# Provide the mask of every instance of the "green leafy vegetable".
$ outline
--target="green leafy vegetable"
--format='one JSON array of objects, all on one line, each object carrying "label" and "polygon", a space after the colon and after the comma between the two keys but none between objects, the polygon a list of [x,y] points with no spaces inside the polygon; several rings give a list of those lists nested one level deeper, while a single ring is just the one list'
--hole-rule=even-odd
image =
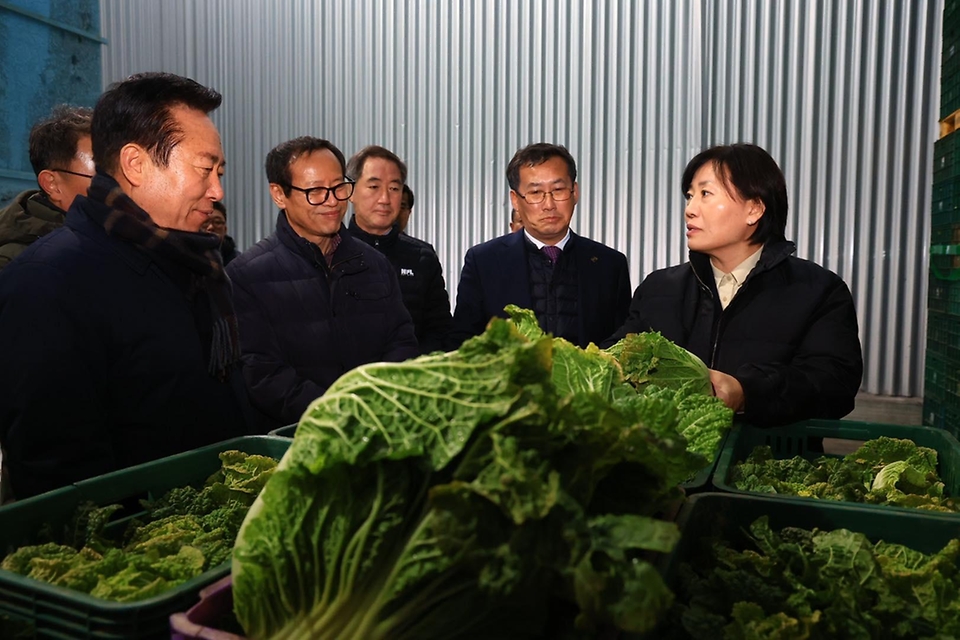
[{"label": "green leafy vegetable", "polygon": [[952,540],[938,553],[927,555],[902,545],[883,542],[873,543],[862,534],[843,529],[828,531],[787,528],[778,533],[771,530],[765,516],[750,525],[751,544],[744,550],[716,541],[707,556],[681,568],[682,595],[673,614],[683,630],[674,629],[667,637],[779,640],[783,639],[882,638],[940,639],[960,636],[960,574],[956,568],[960,553],[960,540]]},{"label": "green leafy vegetable", "polygon": [[625,379],[635,386],[640,387],[650,384],[677,390],[685,389],[689,392],[708,396],[713,394],[708,368],[698,357],[667,339],[658,332],[647,332],[628,335],[607,350],[621,365]]},{"label": "green leafy vegetable", "polygon": [[271,458],[234,451],[220,453],[222,466],[200,490],[190,487],[174,488],[157,501],[145,503],[146,515],[132,521],[124,531],[109,535],[105,532],[112,516],[121,509],[120,505],[97,506],[82,504],[64,537],[65,545],[54,542],[22,547],[5,556],[0,568],[25,576],[116,602],[138,601],[160,594],[228,560],[238,531],[250,505],[277,463]]},{"label": "green leafy vegetable", "polygon": [[704,457],[688,450],[680,430],[719,422],[696,417],[700,404],[679,410],[676,390],[663,398],[642,396],[625,385],[617,361],[594,347],[586,350],[543,335],[531,314],[517,313],[513,322],[494,319],[484,334],[466,342],[458,351],[399,363],[366,365],[347,373],[307,410],[297,429],[294,442],[247,515],[234,549],[233,586],[236,614],[250,637],[358,639],[511,638],[594,636],[604,627],[645,633],[673,598],[643,553],[668,551],[678,539],[676,526],[652,518],[677,491],[675,485],[706,464]]},{"label": "green leafy vegetable", "polygon": [[881,437],[866,442],[856,451],[842,458],[822,456],[812,461],[799,457],[775,459],[769,446],[757,446],[746,460],[734,466],[731,475],[732,485],[741,490],[873,504],[882,504],[948,512],[960,512],[960,506],[952,498],[944,496],[944,485],[937,474],[937,452],[931,448],[917,446],[912,440]]},{"label": "green leafy vegetable", "polygon": [[[563,396],[582,391],[595,392],[613,401],[631,403],[637,406],[636,393],[629,391],[631,386],[649,401],[638,401],[645,405],[642,418],[648,426],[667,436],[663,429],[679,432],[687,442],[688,450],[711,461],[718,455],[721,444],[732,423],[734,413],[719,399],[714,397],[707,367],[695,356],[655,332],[629,335],[605,351],[591,344],[583,350],[563,339],[553,338],[553,364],[551,378],[556,392]],[[545,337],[533,311],[509,305],[504,309],[519,332],[530,340]]]}]

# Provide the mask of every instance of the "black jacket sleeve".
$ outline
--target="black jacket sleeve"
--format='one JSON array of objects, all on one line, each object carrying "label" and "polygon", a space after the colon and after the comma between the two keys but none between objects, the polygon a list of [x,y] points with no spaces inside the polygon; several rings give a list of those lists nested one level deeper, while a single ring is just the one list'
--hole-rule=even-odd
[{"label": "black jacket sleeve", "polygon": [[[600,348],[607,348],[613,345],[630,333],[639,333],[651,330],[649,325],[643,317],[642,310],[642,293],[643,283],[636,288],[632,300],[629,299],[629,289],[627,289],[627,295],[628,303],[624,306],[624,310],[618,314],[618,318],[624,317],[620,322],[619,328],[610,336],[600,344]],[[629,288],[629,279],[623,285]]]},{"label": "black jacket sleeve", "polygon": [[390,269],[383,271],[390,287],[389,304],[392,311],[386,315],[390,322],[389,326],[384,328],[389,336],[382,357],[382,361],[393,362],[401,362],[418,356],[420,351],[411,315],[404,304],[396,274]]},{"label": "black jacket sleeve", "polygon": [[444,351],[455,346],[450,346],[449,334],[452,328],[452,320],[449,297],[442,272],[442,267],[436,254],[432,252],[426,252],[422,259],[428,269],[428,278],[423,307],[423,313],[418,338],[421,353],[430,353],[436,351]]},{"label": "black jacket sleeve", "polygon": [[453,317],[453,329],[451,333],[451,348],[458,348],[467,338],[482,334],[490,319],[484,312],[483,290],[480,280],[480,271],[477,265],[474,249],[469,249],[465,257],[457,292],[457,302]]},{"label": "black jacket sleeve", "polygon": [[618,261],[616,294],[614,312],[614,320],[616,326],[621,326],[627,321],[631,302],[630,277],[628,264],[625,256],[620,253]]},{"label": "black jacket sleeve", "polygon": [[843,281],[837,277],[825,292],[791,360],[785,363],[772,362],[744,364],[731,373],[742,385],[745,399],[744,420],[757,426],[781,425],[809,418],[839,419],[852,411],[862,378],[863,365],[856,313],[851,293]]}]

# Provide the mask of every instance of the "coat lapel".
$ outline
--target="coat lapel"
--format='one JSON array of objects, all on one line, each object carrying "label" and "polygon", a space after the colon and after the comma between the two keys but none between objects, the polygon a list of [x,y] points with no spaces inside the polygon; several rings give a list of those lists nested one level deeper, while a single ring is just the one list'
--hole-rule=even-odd
[{"label": "coat lapel", "polygon": [[500,307],[495,310],[496,315],[504,316],[503,307],[511,303],[526,308],[532,308],[532,303],[526,257],[526,239],[523,232],[517,232],[503,236],[503,241],[499,252],[498,261],[500,269],[501,297],[497,303]]}]

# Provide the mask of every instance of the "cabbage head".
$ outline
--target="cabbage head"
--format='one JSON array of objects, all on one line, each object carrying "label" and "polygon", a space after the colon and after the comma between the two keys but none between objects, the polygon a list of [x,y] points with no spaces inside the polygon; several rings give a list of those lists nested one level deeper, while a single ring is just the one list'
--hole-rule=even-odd
[{"label": "cabbage head", "polygon": [[625,379],[637,388],[651,385],[705,395],[714,395],[707,366],[695,355],[664,337],[658,332],[645,332],[634,334],[629,334],[606,350],[610,354],[619,362]]},{"label": "cabbage head", "polygon": [[[679,413],[646,417],[649,404],[623,402],[606,382],[589,383],[573,393],[558,393],[553,380],[559,351],[553,338],[533,335],[529,340],[510,321],[494,319],[485,332],[451,353],[425,356],[408,362],[368,364],[345,374],[303,416],[292,445],[248,513],[233,552],[234,610],[249,637],[313,638],[337,640],[595,637],[604,630],[649,632],[673,599],[645,554],[672,550],[680,535],[674,524],[651,518],[676,491],[676,484],[706,464],[704,458],[688,451],[677,431]],[[594,352],[582,367],[589,372],[594,361],[610,362]],[[579,361],[567,359],[571,380]]]}]

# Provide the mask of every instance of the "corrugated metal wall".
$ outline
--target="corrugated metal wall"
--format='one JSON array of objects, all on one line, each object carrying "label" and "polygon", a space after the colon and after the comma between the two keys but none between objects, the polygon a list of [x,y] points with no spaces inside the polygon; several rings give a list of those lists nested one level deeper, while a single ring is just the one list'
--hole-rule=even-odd
[{"label": "corrugated metal wall", "polygon": [[925,2],[650,0],[535,1],[313,0],[102,0],[105,84],[142,70],[164,70],[188,75],[223,92],[225,105],[215,114],[229,161],[226,189],[232,233],[244,247],[272,231],[275,215],[261,166],[268,149],[288,138],[309,133],[334,140],[348,156],[368,143],[384,144],[406,159],[417,201],[409,231],[437,247],[453,297],[465,249],[506,231],[510,209],[504,167],[518,146],[541,140],[565,143],[579,160],[582,197],[574,222],[575,230],[626,252],[635,284],[650,271],[686,260],[679,176],[687,160],[705,145],[750,140],[768,148],[786,172],[792,205],[787,235],[797,240],[800,254],[838,272],[850,284],[858,304],[866,362],[865,391],[896,395],[919,395],[921,388],[932,141],[936,136],[941,0]]}]

